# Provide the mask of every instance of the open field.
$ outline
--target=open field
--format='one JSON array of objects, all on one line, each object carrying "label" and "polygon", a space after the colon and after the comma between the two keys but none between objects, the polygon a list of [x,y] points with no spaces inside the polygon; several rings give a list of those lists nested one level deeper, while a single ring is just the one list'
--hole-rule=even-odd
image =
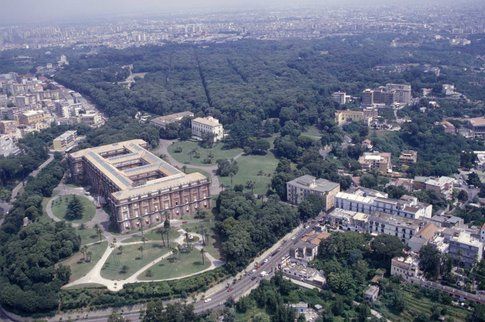
[{"label": "open field", "polygon": [[[203,162],[208,156],[211,151],[213,156],[212,161],[212,165],[219,159],[229,159],[233,158],[239,154],[243,152],[242,149],[223,149],[223,143],[216,143],[212,149],[206,149],[199,146],[198,142],[192,141],[182,141],[180,142],[176,142],[168,147],[169,154],[178,161],[186,164],[203,165],[209,165]],[[174,152],[178,149],[183,149],[179,152]]]},{"label": "open field", "polygon": [[67,207],[69,203],[72,199],[73,195],[67,196],[61,196],[53,200],[52,205],[52,211],[57,218],[63,219],[69,222],[78,223],[84,223],[90,221],[94,217],[96,210],[95,206],[90,200],[83,196],[77,196],[83,206],[83,214],[81,219],[77,220],[70,221],[65,218]]},{"label": "open field", "polygon": [[87,246],[87,252],[91,252],[91,261],[86,263],[83,259],[83,254],[80,252],[78,252],[61,263],[62,264],[70,267],[71,273],[70,281],[76,280],[82,277],[88,273],[95,265],[100,259],[105,251],[107,247],[107,242],[103,242]]},{"label": "open field", "polygon": [[[143,244],[127,245],[122,246],[122,253],[119,248],[115,249],[109,257],[101,270],[101,275],[106,278],[114,280],[124,279],[130,276],[138,270],[155,259],[167,253],[170,249],[161,247],[160,243],[147,243]],[[139,250],[140,246],[143,246],[143,258],[140,250]],[[123,267],[125,267],[126,271],[123,271]]]},{"label": "open field", "polygon": [[239,170],[237,174],[232,179],[232,185],[231,184],[231,177],[220,177],[220,179],[225,186],[231,186],[241,184],[245,186],[249,180],[255,182],[254,193],[259,194],[264,194],[267,190],[274,172],[278,163],[278,161],[271,152],[268,152],[265,156],[255,155],[244,155],[237,159]]},{"label": "open field", "polygon": [[[205,257],[205,263],[202,262],[202,255],[200,251],[194,248],[190,253],[177,253],[177,260],[171,261],[168,259],[164,259],[150,268],[139,276],[139,279],[143,280],[150,279],[166,279],[175,278],[196,273],[210,267],[210,263]],[[147,276],[148,271],[152,274]]]}]

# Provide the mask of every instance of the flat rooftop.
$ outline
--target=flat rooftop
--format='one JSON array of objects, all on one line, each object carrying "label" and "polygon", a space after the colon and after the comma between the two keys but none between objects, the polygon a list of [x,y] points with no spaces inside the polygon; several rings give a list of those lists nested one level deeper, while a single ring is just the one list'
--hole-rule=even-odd
[{"label": "flat rooftop", "polygon": [[208,180],[205,176],[199,173],[186,174],[153,154],[145,148],[148,144],[143,140],[132,140],[86,149],[70,154],[70,157],[74,159],[84,159],[97,169],[115,185],[118,191],[111,194],[114,198],[120,200],[162,191],[172,188],[187,185],[193,182],[204,180]]},{"label": "flat rooftop", "polygon": [[305,175],[288,182],[289,184],[303,188],[310,189],[314,191],[324,192],[328,192],[340,187],[340,184],[324,179],[318,179],[309,175]]},{"label": "flat rooftop", "polygon": [[185,117],[193,117],[194,115],[195,114],[189,111],[183,111],[185,112],[181,112],[162,116],[157,117],[151,120],[151,121],[154,125],[163,126],[166,124],[177,121],[181,120]]}]

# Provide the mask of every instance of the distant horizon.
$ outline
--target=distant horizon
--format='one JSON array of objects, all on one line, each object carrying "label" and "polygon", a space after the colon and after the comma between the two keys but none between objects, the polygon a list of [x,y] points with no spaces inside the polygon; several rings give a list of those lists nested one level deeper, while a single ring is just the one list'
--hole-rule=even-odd
[{"label": "distant horizon", "polygon": [[[311,0],[289,0],[283,1],[271,0],[263,1],[249,0],[245,1],[239,0],[205,0],[201,1],[191,0],[180,0],[179,2],[150,0],[104,0],[100,3],[95,0],[46,0],[42,1],[28,0],[19,0],[14,3],[10,2],[2,5],[0,13],[0,26],[15,25],[59,23],[83,23],[96,20],[111,19],[126,17],[138,18],[143,16],[158,17],[173,15],[203,14],[245,11],[257,11],[318,8],[322,9],[326,7],[363,7],[371,5],[376,6],[428,6],[437,1],[441,5],[474,4],[484,5],[480,0],[443,1],[435,0],[424,2],[416,0],[406,3],[396,0],[369,0],[365,1],[351,0],[329,0],[325,1]],[[70,2],[69,6],[65,2]]]}]

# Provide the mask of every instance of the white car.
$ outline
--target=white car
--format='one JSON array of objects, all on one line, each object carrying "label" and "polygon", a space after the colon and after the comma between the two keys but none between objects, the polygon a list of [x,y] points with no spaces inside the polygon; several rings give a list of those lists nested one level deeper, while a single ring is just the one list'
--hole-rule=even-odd
[{"label": "white car", "polygon": [[263,262],[266,263],[268,262],[268,258],[266,258],[266,260],[265,258]]},{"label": "white car", "polygon": [[208,298],[204,300],[204,303],[208,303],[211,302],[212,299],[210,298]]}]

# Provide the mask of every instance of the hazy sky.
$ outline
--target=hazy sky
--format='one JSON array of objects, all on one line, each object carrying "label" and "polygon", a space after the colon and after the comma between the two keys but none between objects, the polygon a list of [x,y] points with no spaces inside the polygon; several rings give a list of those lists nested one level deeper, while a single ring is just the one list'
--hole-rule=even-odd
[{"label": "hazy sky", "polygon": [[[364,5],[372,5],[376,3],[403,2],[396,0],[0,0],[0,24],[23,22],[48,22],[54,20],[69,20],[75,18],[81,18],[112,15],[144,13],[161,14],[184,11],[191,9],[200,10],[208,9],[213,10],[238,9],[253,9],[268,7],[309,6],[329,4],[356,3]],[[423,0],[427,3],[431,0]],[[407,4],[409,0],[404,0]]]}]

